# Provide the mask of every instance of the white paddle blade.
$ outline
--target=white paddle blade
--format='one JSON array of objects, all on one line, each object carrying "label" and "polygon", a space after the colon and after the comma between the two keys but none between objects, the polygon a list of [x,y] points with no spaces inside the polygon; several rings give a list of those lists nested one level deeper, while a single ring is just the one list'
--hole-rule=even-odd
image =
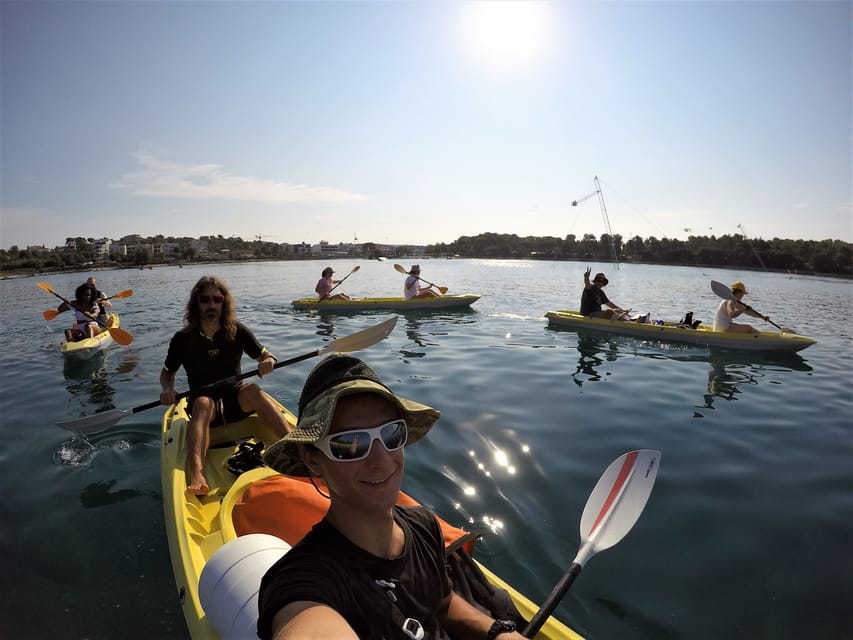
[{"label": "white paddle blade", "polygon": [[85,435],[98,433],[107,429],[115,424],[126,415],[128,415],[133,412],[129,410],[114,409],[108,411],[73,420],[58,422],[56,424],[63,429]]},{"label": "white paddle blade", "polygon": [[328,353],[344,353],[362,350],[379,342],[387,337],[393,331],[399,316],[394,317],[381,323],[347,336],[333,340],[317,351],[317,355],[322,355]]},{"label": "white paddle blade", "polygon": [[714,293],[718,296],[724,299],[733,300],[735,299],[734,295],[731,290],[728,286],[718,281],[711,280],[711,288]]},{"label": "white paddle blade", "polygon": [[643,510],[654,486],[660,463],[661,453],[656,450],[645,450],[627,452],[612,462],[596,484],[585,506],[580,522],[581,549],[575,562],[582,565],[591,556],[618,543],[633,527]]}]

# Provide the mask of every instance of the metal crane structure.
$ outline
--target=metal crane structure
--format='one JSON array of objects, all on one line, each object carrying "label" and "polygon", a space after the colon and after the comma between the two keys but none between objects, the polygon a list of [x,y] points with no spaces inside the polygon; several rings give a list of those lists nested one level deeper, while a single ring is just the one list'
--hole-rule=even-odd
[{"label": "metal crane structure", "polygon": [[594,180],[595,191],[579,199],[572,201],[572,206],[576,206],[592,197],[597,195],[605,226],[608,237],[611,254],[612,259],[617,270],[619,269],[617,254],[610,225],[608,214],[602,191],[600,185],[598,177],[595,175]]},{"label": "metal crane structure", "polygon": [[741,232],[744,239],[747,243],[753,252],[764,271],[767,271],[767,268],[762,259],[753,245],[749,240],[746,232],[742,225],[738,223],[737,227]]}]

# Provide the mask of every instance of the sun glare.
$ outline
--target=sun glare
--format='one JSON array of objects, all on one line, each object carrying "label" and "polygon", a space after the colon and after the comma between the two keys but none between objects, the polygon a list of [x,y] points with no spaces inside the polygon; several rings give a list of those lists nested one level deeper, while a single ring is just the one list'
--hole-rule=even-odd
[{"label": "sun glare", "polygon": [[549,26],[548,3],[541,0],[480,0],[467,2],[462,5],[462,36],[466,49],[476,62],[495,72],[517,71],[529,68],[541,59],[548,46],[549,36]]}]

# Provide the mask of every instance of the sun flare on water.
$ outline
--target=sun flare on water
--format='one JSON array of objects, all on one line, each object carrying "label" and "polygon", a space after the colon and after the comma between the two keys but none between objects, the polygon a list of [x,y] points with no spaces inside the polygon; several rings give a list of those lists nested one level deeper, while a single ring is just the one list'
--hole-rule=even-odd
[{"label": "sun flare on water", "polygon": [[550,32],[549,3],[538,0],[477,0],[463,3],[461,7],[461,36],[467,51],[475,62],[493,72],[516,72],[529,69],[542,59],[548,48]]}]

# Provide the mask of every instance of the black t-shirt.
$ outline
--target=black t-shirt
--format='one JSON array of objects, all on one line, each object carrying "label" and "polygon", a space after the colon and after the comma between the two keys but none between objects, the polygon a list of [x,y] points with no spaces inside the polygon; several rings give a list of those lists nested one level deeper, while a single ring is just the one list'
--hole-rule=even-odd
[{"label": "black t-shirt", "polygon": [[241,373],[240,361],[244,352],[253,359],[257,359],[263,353],[263,348],[250,330],[238,321],[235,339],[230,342],[224,329],[219,329],[211,339],[199,331],[180,331],[175,334],[170,342],[164,366],[167,371],[176,372],[182,365],[186,371],[188,384],[191,390],[195,391],[200,387]]},{"label": "black t-shirt", "polygon": [[394,518],[403,530],[405,537],[404,551],[399,557],[392,559],[378,557],[353,544],[324,519],[319,523],[295,546],[268,570],[261,583],[259,598],[258,635],[265,640],[272,638],[272,621],[277,612],[287,604],[297,601],[312,601],[326,604],[342,615],[362,640],[396,639],[402,637],[389,598],[373,581],[383,580],[396,585],[391,591],[397,598],[396,605],[403,617],[417,619],[425,630],[425,640],[444,640],[449,637],[439,629],[435,614],[440,603],[450,594],[451,584],[446,569],[443,536],[435,516],[423,507],[398,507],[394,508]]},{"label": "black t-shirt", "polygon": [[603,290],[596,287],[585,287],[582,294],[580,312],[582,315],[587,316],[592,312],[601,311],[602,304],[606,304],[609,300]]}]

